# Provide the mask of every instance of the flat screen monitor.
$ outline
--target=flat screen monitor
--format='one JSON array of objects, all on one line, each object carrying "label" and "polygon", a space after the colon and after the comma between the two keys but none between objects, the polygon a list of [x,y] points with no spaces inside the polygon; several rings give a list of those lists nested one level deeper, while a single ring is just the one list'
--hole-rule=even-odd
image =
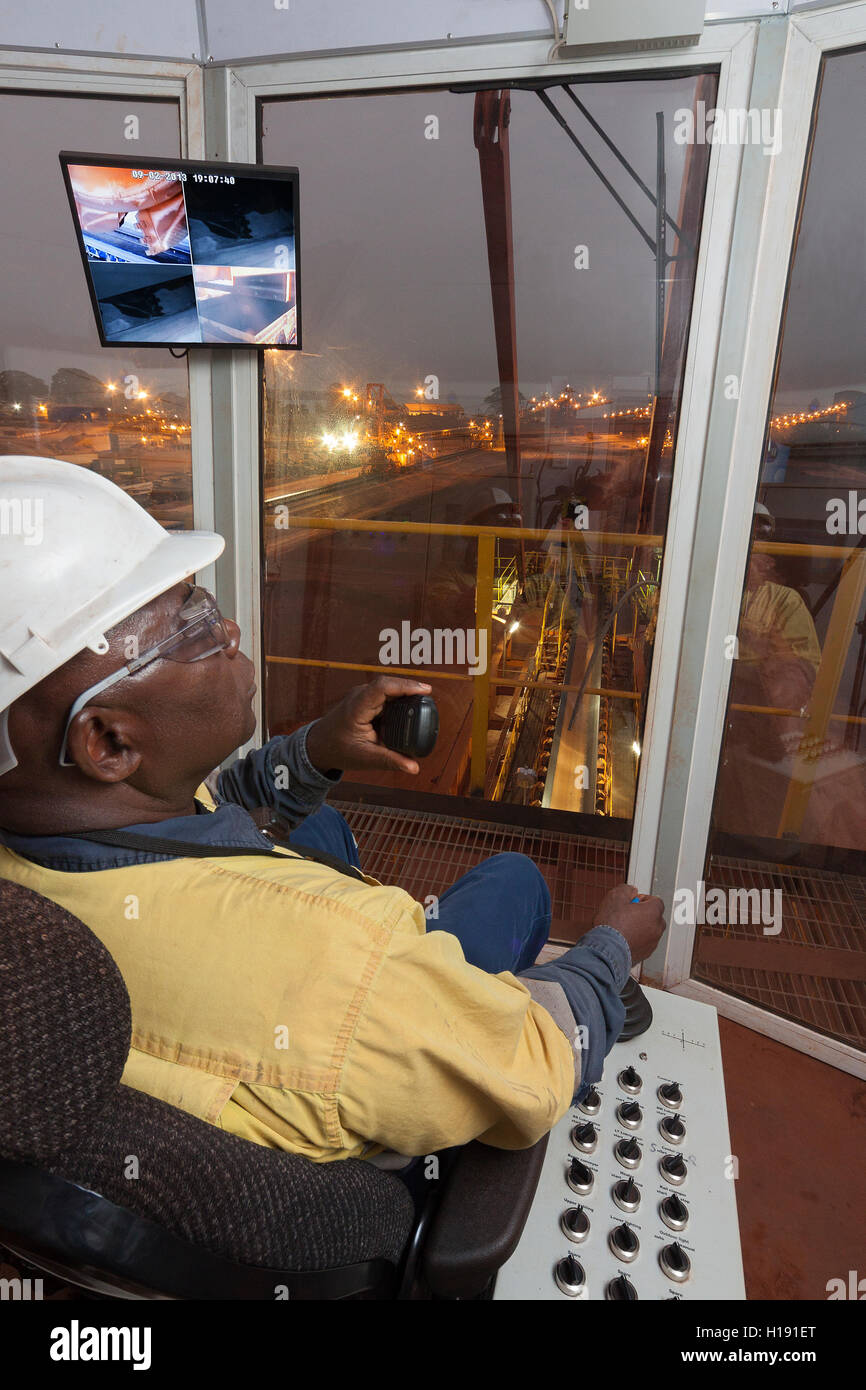
[{"label": "flat screen monitor", "polygon": [[131,159],[63,151],[60,159],[102,346],[301,348],[297,169],[169,159]]}]

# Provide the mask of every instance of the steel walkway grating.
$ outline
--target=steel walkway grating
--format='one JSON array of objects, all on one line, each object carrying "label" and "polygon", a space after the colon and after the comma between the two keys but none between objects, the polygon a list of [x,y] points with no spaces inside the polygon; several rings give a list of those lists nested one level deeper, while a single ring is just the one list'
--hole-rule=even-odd
[{"label": "steel walkway grating", "polygon": [[[866,979],[837,978],[827,969],[817,969],[823,952],[849,952],[852,966],[866,958],[866,879],[859,876],[713,857],[706,888],[781,890],[781,932],[774,940],[803,949],[807,969],[797,973],[767,968],[766,938],[753,925],[700,926],[696,940],[693,977],[858,1048],[866,1049]],[[764,956],[760,968],[706,962],[700,959],[701,941],[722,940],[750,944]],[[809,953],[815,953],[815,974],[808,971]]]},{"label": "steel walkway grating", "polygon": [[551,940],[575,941],[590,927],[599,902],[608,890],[625,879],[629,846],[584,836],[507,826],[434,813],[408,811],[328,800],[348,821],[358,843],[363,869],[379,880],[400,886],[421,902],[430,894],[441,894],[474,865],[501,852],[519,852],[531,857],[542,873],[552,896]]},{"label": "steel walkway grating", "polygon": [[[484,859],[505,851],[524,853],[537,863],[550,889],[553,906],[551,940],[575,941],[591,926],[596,907],[606,891],[626,878],[628,846],[585,836],[526,829],[434,813],[406,811],[347,802],[330,801],[348,820],[359,845],[362,866],[376,878],[402,887],[420,901],[451,886],[459,876]],[[866,954],[866,878],[716,857],[706,887],[782,890],[782,940],[818,952],[825,949],[850,951],[853,958]],[[866,981],[700,962],[700,943],[703,938],[754,942],[754,928],[738,925],[698,928],[693,977],[856,1047],[866,1048]]]}]

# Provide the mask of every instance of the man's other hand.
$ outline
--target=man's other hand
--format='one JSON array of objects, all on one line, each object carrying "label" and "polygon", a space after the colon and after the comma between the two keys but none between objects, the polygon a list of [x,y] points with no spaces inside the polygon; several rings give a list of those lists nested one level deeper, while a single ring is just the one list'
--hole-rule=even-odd
[{"label": "man's other hand", "polygon": [[411,696],[431,693],[431,686],[424,682],[398,677],[378,676],[366,684],[353,687],[342,700],[310,727],[307,736],[307,754],[314,766],[323,772],[334,770],[359,771],[374,769],[392,770],[416,775],[419,771],[418,763],[387,748],[379,739],[371,723],[384,709],[387,698]]},{"label": "man's other hand", "polygon": [[658,897],[642,894],[632,885],[622,884],[607,893],[600,903],[593,920],[593,925],[608,925],[620,932],[627,940],[630,949],[633,965],[651,956],[666,927],[663,901]]}]

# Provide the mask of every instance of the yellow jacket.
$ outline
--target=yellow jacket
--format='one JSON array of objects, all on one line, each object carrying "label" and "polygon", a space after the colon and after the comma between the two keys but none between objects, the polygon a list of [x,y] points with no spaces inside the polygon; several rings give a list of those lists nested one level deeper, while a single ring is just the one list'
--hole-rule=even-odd
[{"label": "yellow jacket", "polygon": [[132,1003],[133,1041],[123,1081],[254,1142],[324,1160],[367,1155],[387,1148],[418,1156],[477,1137],[498,1148],[521,1148],[533,1144],[565,1113],[575,1089],[574,1053],[564,1033],[511,972],[493,976],[466,963],[457,939],[445,931],[426,933],[423,909],[403,889],[360,881],[286,851],[282,863],[263,856],[183,859],[87,872],[59,871],[40,866],[0,845],[0,874],[59,903],[88,925],[110,950],[127,984]]},{"label": "yellow jacket", "polygon": [[752,589],[747,589],[743,599],[739,644],[740,660],[745,663],[754,663],[770,656],[799,658],[810,665],[816,674],[821,660],[821,648],[811,614],[801,596],[792,588],[771,582],[765,582]]}]

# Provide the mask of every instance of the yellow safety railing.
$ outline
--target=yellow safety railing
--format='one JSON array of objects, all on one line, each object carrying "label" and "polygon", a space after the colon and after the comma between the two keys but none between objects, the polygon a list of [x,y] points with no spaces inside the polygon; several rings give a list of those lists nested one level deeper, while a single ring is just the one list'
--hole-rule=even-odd
[{"label": "yellow safety railing", "polygon": [[494,580],[494,598],[497,605],[507,600],[509,595],[517,590],[519,582],[519,574],[516,559],[510,559],[503,565],[497,562]]},{"label": "yellow safety railing", "polygon": [[[808,713],[772,707],[732,704],[732,710],[805,718],[804,750],[820,744],[830,722],[866,723],[863,718],[833,713],[853,631],[866,588],[866,550],[840,545],[755,541],[751,553],[844,561],[843,570],[834,600]],[[287,517],[288,528],[299,531],[328,531],[474,538],[477,545],[475,599],[476,628],[486,633],[486,651],[491,654],[492,616],[496,601],[497,581],[502,592],[506,570],[496,574],[496,543],[501,539],[567,543],[573,532],[537,528],[302,516]],[[491,672],[489,660],[483,674],[425,672],[430,678],[473,682],[473,708],[470,763],[470,793],[484,793]],[[801,828],[815,773],[815,762],[804,752],[797,757],[779,827],[779,835],[797,833]],[[586,545],[600,547],[590,559],[603,558],[606,567],[622,557],[601,554],[601,549],[627,548],[637,550],[662,547],[662,534],[577,530],[572,534]],[[267,663],[418,677],[419,669],[284,656],[266,655]],[[552,683],[496,675],[494,684],[517,689],[550,688]],[[586,686],[583,694],[639,701],[640,692]],[[580,686],[556,684],[555,689],[565,694]]]},{"label": "yellow safety railing", "polygon": [[[476,630],[486,633],[486,652],[492,653],[491,635],[495,585],[495,546],[499,539],[545,541],[560,538],[548,529],[504,526],[496,527],[446,523],[404,522],[343,518],[307,517],[288,517],[288,527],[293,530],[383,533],[430,536],[435,535],[474,538],[477,544],[475,603]],[[436,679],[460,679],[473,681],[473,702],[470,765],[470,794],[483,794],[485,780],[491,675],[489,659],[485,671],[474,676],[455,673],[427,672]],[[593,532],[580,530],[573,533],[585,543],[608,547],[625,546],[642,548],[660,546],[663,541],[662,535],[643,535],[627,532]],[[265,658],[268,663],[324,666],[329,668],[418,677],[421,671],[380,665],[316,661],[270,655]],[[530,686],[534,683],[495,676],[495,684],[516,687]],[[567,539],[570,533],[564,531],[562,538]]]}]

